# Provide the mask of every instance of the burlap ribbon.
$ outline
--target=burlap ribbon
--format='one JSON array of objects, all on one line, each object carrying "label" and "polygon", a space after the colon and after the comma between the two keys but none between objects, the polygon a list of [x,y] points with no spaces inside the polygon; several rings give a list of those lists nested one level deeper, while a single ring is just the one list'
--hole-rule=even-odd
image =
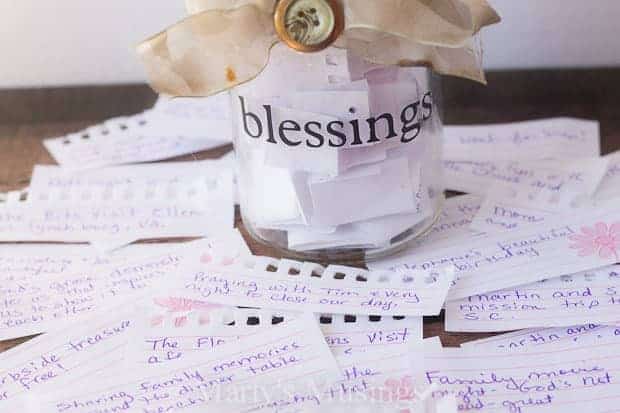
[{"label": "burlap ribbon", "polygon": [[[231,88],[257,77],[268,63],[270,50],[280,40],[274,28],[273,13],[277,0],[185,0],[191,16],[139,45],[138,50],[145,65],[152,86],[158,92],[174,96],[208,96]],[[477,36],[481,28],[499,21],[499,17],[485,0],[340,0],[344,9],[345,29],[333,46],[346,49],[371,63],[390,65],[427,65],[440,74],[452,75],[485,82]]]}]

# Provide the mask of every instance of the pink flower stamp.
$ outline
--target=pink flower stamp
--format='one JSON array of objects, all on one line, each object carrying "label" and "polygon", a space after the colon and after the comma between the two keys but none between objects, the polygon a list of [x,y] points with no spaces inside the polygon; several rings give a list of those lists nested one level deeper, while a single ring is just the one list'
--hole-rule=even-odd
[{"label": "pink flower stamp", "polygon": [[386,380],[382,388],[373,389],[371,396],[375,399],[386,402],[412,401],[416,399],[416,392],[413,380],[411,376],[403,376],[401,379],[395,379],[391,378]]},{"label": "pink flower stamp", "polygon": [[618,250],[620,249],[620,222],[609,225],[602,222],[597,222],[593,228],[587,227],[581,227],[581,234],[574,234],[568,238],[575,243],[569,246],[570,248],[579,250],[579,256],[589,256],[598,254],[599,258],[608,259],[613,257],[619,262]]},{"label": "pink flower stamp", "polygon": [[[183,298],[171,297],[166,297],[164,298],[155,298],[154,302],[157,306],[165,308],[168,314],[180,314],[174,317],[174,323],[175,327],[182,327],[186,325],[188,320],[187,314],[193,312],[198,312],[198,321],[200,325],[210,324],[210,318],[209,313],[216,309],[222,308],[222,306],[217,304],[212,304],[205,302]],[[165,319],[165,315],[158,315],[152,318],[151,323],[152,326],[157,326],[162,325]]]}]

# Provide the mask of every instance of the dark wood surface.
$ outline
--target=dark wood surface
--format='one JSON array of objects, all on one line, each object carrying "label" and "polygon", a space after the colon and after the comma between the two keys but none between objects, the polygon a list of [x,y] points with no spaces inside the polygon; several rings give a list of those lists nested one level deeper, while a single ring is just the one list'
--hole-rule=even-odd
[{"label": "dark wood surface", "polygon": [[[452,78],[444,79],[443,103],[445,110],[445,123],[450,124],[489,123],[527,120],[559,116],[570,116],[601,121],[602,146],[604,154],[620,149],[620,69],[593,69],[589,70],[556,70],[493,72],[488,75],[489,85],[485,87],[474,83]],[[119,86],[82,87],[28,90],[0,90],[0,192],[23,188],[28,185],[32,168],[36,164],[54,164],[53,160],[41,144],[42,139],[76,131],[110,117],[136,113],[152,105],[157,97],[146,85],[123,85]],[[446,333],[443,328],[443,318],[425,318],[425,336],[440,336],[445,346],[456,346],[467,341],[492,335],[488,334],[476,334]],[[219,157],[231,148],[225,148],[174,160],[206,159]],[[254,242],[244,233],[247,241],[255,254],[278,256],[274,252]],[[0,352],[16,346],[29,338],[0,342]]]}]

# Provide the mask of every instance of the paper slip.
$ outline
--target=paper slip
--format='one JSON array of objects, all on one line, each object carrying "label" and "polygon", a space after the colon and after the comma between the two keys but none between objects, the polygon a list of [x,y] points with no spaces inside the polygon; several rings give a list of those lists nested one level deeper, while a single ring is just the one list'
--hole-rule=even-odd
[{"label": "paper slip", "polygon": [[588,198],[593,195],[606,172],[608,161],[603,158],[585,158],[578,161],[552,161],[548,160],[540,161],[457,161],[447,160],[443,162],[445,184],[450,189],[480,195],[487,195],[502,199],[507,199],[526,205],[534,205],[555,210],[569,206],[576,200],[583,198]]},{"label": "paper slip", "polygon": [[382,271],[372,272],[348,267],[332,266],[324,269],[316,264],[252,257],[237,264],[226,266],[205,266],[197,258],[187,262],[179,272],[179,278],[167,286],[176,294],[217,304],[276,309],[286,311],[312,311],[318,313],[373,315],[397,315],[410,316],[435,315],[439,313],[452,280],[454,269],[450,264],[430,271],[417,270],[400,272]]},{"label": "paper slip", "polygon": [[444,159],[455,160],[488,160],[492,161],[505,160],[511,161],[520,160],[565,159],[600,156],[600,138],[598,122],[569,118],[554,118],[550,119],[504,124],[477,125],[471,126],[445,126],[444,147]]},{"label": "paper slip", "polygon": [[595,195],[596,200],[606,200],[620,197],[620,151],[603,157],[608,161],[608,168],[606,174],[601,183]]},{"label": "paper slip", "polygon": [[215,148],[230,143],[232,134],[230,126],[229,101],[226,93],[206,99],[176,99],[169,101],[161,101],[152,109],[133,117],[111,119],[99,125],[63,137],[45,140],[44,145],[58,163],[65,168],[76,170],[94,169],[104,166],[155,161]]},{"label": "paper slip", "polygon": [[134,240],[171,237],[200,237],[232,229],[234,218],[232,176],[229,175],[227,179],[223,179],[209,194],[208,199],[200,198],[187,202],[153,201],[143,200],[139,202],[116,202],[112,205],[90,204],[52,204],[48,205],[43,203],[0,206],[0,241],[40,241],[85,242],[112,239]]},{"label": "paper slip", "polygon": [[593,324],[585,324],[576,326],[556,328],[522,330],[492,337],[487,339],[477,340],[462,344],[461,347],[470,347],[475,348],[479,351],[487,350],[490,351],[504,351],[508,352],[525,351],[535,351],[539,349],[556,348],[575,346],[593,345],[605,343],[620,343],[620,327],[611,327]]},{"label": "paper slip", "polygon": [[532,284],[490,293],[475,295],[461,300],[446,302],[446,330],[476,332],[506,331],[534,327],[558,327],[586,323],[609,324],[620,323],[620,264],[570,276],[565,276]]},{"label": "paper slip", "polygon": [[[315,179],[308,182],[313,204],[312,224],[320,226],[334,226],[396,214],[416,212],[418,206],[414,188],[419,187],[419,169],[417,174],[418,180],[413,182],[407,158],[396,158],[377,164],[358,167],[333,179]],[[338,198],[333,196],[339,194]]]},{"label": "paper slip", "polygon": [[158,256],[130,260],[94,270],[90,267],[84,267],[78,272],[70,274],[60,274],[40,279],[4,284],[0,288],[0,340],[26,336],[52,330],[69,322],[82,314],[91,313],[102,307],[113,306],[118,300],[123,301],[131,297],[143,294],[147,288],[176,273],[187,253],[200,254],[204,262],[231,261],[246,254],[247,248],[237,231],[227,235],[221,235],[219,240],[202,240],[185,244],[177,249]]},{"label": "paper slip", "polygon": [[55,388],[63,389],[63,384],[69,383],[79,375],[90,375],[91,380],[95,379],[104,368],[121,362],[124,354],[123,346],[129,338],[129,334],[140,315],[133,310],[130,303],[124,303],[124,306],[107,313],[100,313],[89,318],[82,317],[64,328],[38,337],[0,355],[0,411],[9,411],[9,407],[18,397],[35,393],[51,391]]},{"label": "paper slip", "polygon": [[384,260],[379,265],[395,269],[414,270],[419,269],[427,271],[450,262],[456,266],[456,280],[448,295],[448,300],[453,300],[566,275],[610,265],[620,261],[619,256],[620,246],[616,235],[620,229],[620,213],[614,201],[600,206],[583,208],[570,217],[546,222],[542,225],[490,235],[480,236],[462,240],[457,244],[431,250],[413,251],[408,255]]},{"label": "paper slip", "polygon": [[441,352],[425,354],[425,372],[422,379],[429,384],[437,384],[438,388],[433,394],[442,397],[448,394],[456,395],[460,411],[505,412],[528,412],[549,411],[566,412],[581,411],[610,412],[615,410],[620,396],[620,384],[615,378],[620,362],[620,344],[614,344],[577,346],[559,351],[543,348],[526,352],[517,352],[507,357],[505,352],[494,353],[475,349],[445,349]]},{"label": "paper slip", "polygon": [[222,347],[202,356],[199,362],[192,362],[184,366],[154,369],[138,368],[128,371],[106,383],[95,383],[78,391],[68,389],[31,400],[31,407],[42,413],[53,412],[80,412],[124,410],[133,411],[166,411],[181,410],[191,412],[204,412],[206,408],[215,411],[237,412],[248,411],[281,411],[288,406],[298,409],[317,403],[316,390],[321,388],[340,375],[340,371],[312,317],[308,316],[264,331],[254,336],[252,340],[240,340]]},{"label": "paper slip", "polygon": [[[192,308],[193,312],[175,314],[174,320],[168,320],[161,325],[154,325],[152,316],[151,323],[139,326],[134,332],[135,336],[131,341],[127,350],[129,364],[144,365],[178,363],[188,356],[192,357],[202,352],[211,352],[214,348],[239,339],[247,340],[264,329],[299,317],[299,313],[281,313],[263,309],[242,309],[231,307],[223,307],[206,303],[176,298],[176,305],[184,305]],[[422,340],[422,318],[408,318],[345,316],[339,315],[321,316],[317,315],[321,330],[329,347],[334,355],[353,355],[377,348],[386,348],[401,344],[409,344]]]},{"label": "paper slip", "polygon": [[208,202],[218,187],[232,185],[229,181],[232,170],[227,164],[218,160],[205,160],[207,161],[175,162],[108,167],[90,171],[75,172],[56,166],[38,165],[34,168],[28,192],[28,201],[36,203],[42,202],[67,203],[92,203],[128,201],[139,202],[146,200],[152,201],[167,201],[171,203],[185,201]]}]

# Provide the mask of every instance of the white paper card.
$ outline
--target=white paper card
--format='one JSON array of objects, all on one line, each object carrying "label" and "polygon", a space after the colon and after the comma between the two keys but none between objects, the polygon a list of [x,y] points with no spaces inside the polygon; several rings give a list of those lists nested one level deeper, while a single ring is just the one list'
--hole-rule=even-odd
[{"label": "white paper card", "polygon": [[62,388],[63,383],[71,382],[74,377],[90,375],[91,381],[100,376],[101,370],[107,366],[112,366],[122,360],[124,351],[123,347],[140,316],[132,308],[129,302],[118,311],[98,314],[93,317],[82,317],[66,327],[38,337],[0,355],[0,410],[7,411],[16,398],[31,394],[50,391],[55,388]]},{"label": "white paper card", "polygon": [[91,203],[85,204],[75,203],[59,204],[33,203],[7,204],[0,207],[0,241],[42,241],[83,242],[122,239],[126,241],[143,239],[173,237],[200,237],[232,229],[234,219],[232,174],[226,172],[211,188],[204,187],[209,196],[187,201],[152,200],[143,199],[139,202],[121,201],[111,204]]},{"label": "white paper card", "polygon": [[605,343],[620,343],[620,328],[616,327],[611,327],[593,324],[584,324],[575,326],[555,328],[537,329],[529,329],[495,336],[487,339],[477,340],[462,344],[461,347],[472,347],[479,351],[485,351],[496,352],[503,351],[508,352],[531,351],[536,351],[540,349],[584,346],[589,344],[594,345]]},{"label": "white paper card", "polygon": [[[229,307],[221,307],[203,302],[189,301],[185,299],[186,308],[192,307],[193,312],[186,316],[180,313],[175,322],[162,325],[145,324],[138,327],[126,351],[129,365],[157,365],[182,362],[187,357],[195,357],[202,352],[209,352],[218,347],[237,340],[252,340],[252,336],[267,328],[287,322],[299,317],[299,313],[283,313],[265,309],[244,309]],[[326,342],[334,355],[354,355],[378,348],[387,348],[401,344],[410,344],[422,340],[422,319],[411,317],[403,318],[331,315],[316,315]]]},{"label": "white paper card", "polygon": [[457,161],[447,160],[443,161],[445,182],[448,189],[505,199],[509,199],[521,204],[527,205],[532,204],[554,210],[569,206],[573,202],[582,198],[588,198],[594,194],[607,169],[607,160],[603,158],[585,158],[578,161],[553,161],[549,160],[539,161]]},{"label": "white paper card", "polygon": [[232,232],[228,235],[220,234],[220,240],[208,239],[185,244],[174,250],[170,250],[163,254],[145,258],[134,259],[100,268],[82,267],[77,273],[61,274],[4,284],[0,288],[0,340],[26,336],[52,330],[64,325],[82,314],[91,313],[103,307],[112,306],[120,300],[124,301],[130,297],[140,295],[160,280],[174,275],[187,253],[199,254],[203,262],[229,262],[247,254],[247,248],[238,232]]},{"label": "white paper card", "polygon": [[494,292],[475,295],[462,300],[446,302],[446,331],[484,332],[497,331],[506,331],[525,328],[542,327],[557,327],[587,323],[607,324],[620,323],[620,265],[600,269]]},{"label": "white paper card", "polygon": [[[254,336],[254,340],[240,340],[203,355],[198,362],[168,368],[152,369],[136,368],[107,383],[97,383],[77,392],[70,389],[40,398],[32,403],[41,413],[70,411],[77,412],[90,412],[95,405],[97,409],[111,411],[115,409],[161,411],[181,409],[191,412],[203,412],[207,409],[217,411],[237,412],[246,411],[278,411],[278,404],[270,407],[269,402],[275,400],[296,400],[297,408],[316,403],[314,393],[309,393],[309,383],[319,389],[339,375],[339,369],[311,315],[264,331]],[[310,397],[299,400],[295,395],[306,395]],[[163,388],[167,397],[161,397]]]},{"label": "white paper card", "polygon": [[589,121],[571,118],[554,118],[549,119],[515,123],[465,126],[451,126],[445,127],[444,147],[444,158],[452,160],[488,160],[492,161],[505,160],[509,161],[524,160],[557,159],[592,157],[600,156],[600,138],[598,122]]},{"label": "white paper card", "polygon": [[595,345],[586,345],[558,351],[544,348],[526,352],[515,352],[508,357],[504,352],[496,353],[474,349],[445,349],[441,352],[425,354],[424,381],[429,384],[436,384],[438,388],[433,395],[455,394],[460,410],[473,410],[487,412],[600,411],[613,411],[620,397],[620,384],[614,379],[620,363],[620,344]]},{"label": "white paper card", "polygon": [[159,102],[153,109],[132,117],[112,119],[94,127],[62,137],[44,140],[44,144],[57,162],[65,168],[76,170],[92,169],[104,166],[161,160],[214,148],[230,143],[232,135],[230,127],[229,102],[226,93],[206,99],[177,99]]},{"label": "white paper card", "polygon": [[617,234],[620,230],[620,213],[615,202],[595,207],[580,208],[579,212],[570,217],[546,222],[542,225],[529,226],[520,230],[481,236],[460,240],[459,244],[417,252],[413,250],[409,254],[384,260],[381,265],[388,268],[409,270],[414,269],[431,270],[437,266],[452,263],[457,267],[455,284],[450,290],[448,299],[453,300],[547,279],[614,264],[619,261],[620,246]]},{"label": "white paper card", "polygon": [[170,289],[180,288],[175,294],[218,304],[277,309],[285,311],[310,311],[321,313],[372,315],[391,315],[416,316],[438,314],[444,301],[447,290],[452,281],[453,267],[448,265],[430,271],[406,271],[401,273],[388,271],[369,272],[349,267],[331,266],[325,269],[315,264],[255,257],[240,264],[228,266],[206,266],[195,259],[187,264],[180,272],[180,279],[169,285]]}]

